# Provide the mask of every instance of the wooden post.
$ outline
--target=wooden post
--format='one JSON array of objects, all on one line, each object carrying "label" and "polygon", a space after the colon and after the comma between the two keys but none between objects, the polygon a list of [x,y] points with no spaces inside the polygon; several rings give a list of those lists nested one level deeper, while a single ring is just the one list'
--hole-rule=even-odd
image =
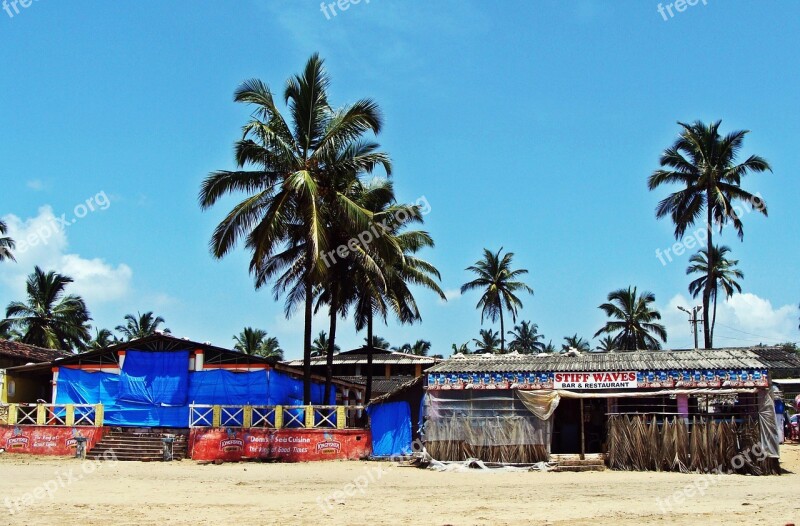
[{"label": "wooden post", "polygon": [[65,407],[66,412],[65,419],[65,425],[68,426],[73,426],[74,424],[74,405],[72,404],[67,404]]},{"label": "wooden post", "polygon": [[315,426],[315,414],[314,407],[310,405],[305,406],[305,417],[304,421],[305,425],[304,427],[308,429],[313,429]]},{"label": "wooden post", "polygon": [[336,409],[336,419],[337,429],[342,429],[346,428],[346,414],[345,407],[340,405]]},{"label": "wooden post", "polygon": [[37,404],[37,415],[36,417],[37,425],[46,425],[46,409],[45,405],[41,404]]},{"label": "wooden post", "polygon": [[274,407],[274,425],[275,429],[281,429],[283,426],[283,419],[284,415],[282,406],[279,405]]},{"label": "wooden post", "polygon": [[15,425],[17,422],[17,412],[18,404],[9,404],[8,408],[8,412],[7,421],[8,425]]},{"label": "wooden post", "polygon": [[102,427],[104,424],[104,406],[101,404],[97,404],[95,408],[95,427]]},{"label": "wooden post", "polygon": [[221,426],[221,405],[213,405],[212,410],[212,427],[217,428]]},{"label": "wooden post", "polygon": [[584,411],[584,399],[580,397],[580,438],[581,442],[580,446],[580,459],[585,461],[585,434]]},{"label": "wooden post", "polygon": [[252,405],[245,405],[243,408],[243,427],[248,429],[252,427]]}]

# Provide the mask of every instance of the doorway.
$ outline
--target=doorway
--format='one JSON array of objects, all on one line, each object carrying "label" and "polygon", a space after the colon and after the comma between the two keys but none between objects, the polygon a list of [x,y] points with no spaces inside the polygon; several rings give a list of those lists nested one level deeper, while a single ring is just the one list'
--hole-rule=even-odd
[{"label": "doorway", "polygon": [[580,399],[562,397],[554,415],[551,449],[552,454],[581,454],[581,403],[583,403],[583,432],[584,446],[583,453],[602,453],[606,437],[607,405],[606,399],[602,398]]}]

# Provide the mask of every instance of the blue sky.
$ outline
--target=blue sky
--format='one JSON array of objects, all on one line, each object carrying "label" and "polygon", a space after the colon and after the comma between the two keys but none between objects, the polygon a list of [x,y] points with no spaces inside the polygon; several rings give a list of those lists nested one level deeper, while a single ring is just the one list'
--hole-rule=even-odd
[{"label": "blue sky", "polygon": [[[574,332],[589,339],[605,320],[597,307],[612,289],[634,285],[654,292],[669,332],[668,348],[691,346],[689,324],[677,305],[689,306],[686,253],[664,266],[655,255],[674,243],[671,223],[654,219],[654,207],[668,190],[648,192],[645,179],[658,165],[659,154],[678,135],[677,121],[723,119],[723,130],[750,129],[743,154],[758,153],[771,161],[775,173],[748,177],[743,186],[767,199],[770,218],[746,214],[744,244],[728,233],[722,235],[745,273],[744,292],[720,307],[717,345],[741,345],[798,340],[797,223],[799,109],[797,5],[709,0],[662,17],[655,1],[471,2],[367,0],[326,17],[317,1],[163,2],[60,2],[40,0],[10,16],[0,10],[0,90],[4,95],[0,108],[0,212],[18,239],[49,230],[50,238],[17,254],[18,263],[0,263],[0,306],[21,297],[25,276],[38,264],[76,277],[72,290],[85,296],[97,326],[114,327],[127,312],[155,310],[176,334],[225,346],[244,325],[259,326],[278,337],[290,358],[301,355],[302,318],[285,319],[269,288],[254,292],[243,249],[218,262],[206,249],[212,230],[234,201],[226,200],[209,212],[200,211],[196,199],[200,182],[212,170],[232,168],[232,146],[250,112],[230,99],[239,82],[257,76],[278,91],[316,50],[327,60],[333,103],[344,104],[366,96],[377,99],[385,115],[385,130],[377,139],[393,158],[397,193],[402,201],[426,198],[431,207],[425,223],[437,246],[424,255],[439,267],[450,301],[445,305],[425,290],[418,292],[424,323],[404,328],[393,321],[376,331],[395,345],[425,337],[433,343],[433,352],[449,354],[451,344],[476,338],[481,325],[476,292],[459,298],[458,287],[471,277],[463,270],[480,256],[483,247],[513,250],[516,264],[527,269],[535,295],[524,297],[520,318],[534,321],[555,344]],[[340,335],[342,348],[358,345],[362,338],[345,322]],[[70,225],[58,230],[44,226],[63,213]],[[317,316],[313,332],[328,328],[324,316]]]}]

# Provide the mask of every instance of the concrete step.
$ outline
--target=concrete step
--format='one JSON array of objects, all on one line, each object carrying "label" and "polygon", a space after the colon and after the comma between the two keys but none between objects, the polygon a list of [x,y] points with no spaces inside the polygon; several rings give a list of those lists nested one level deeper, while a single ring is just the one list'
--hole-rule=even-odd
[{"label": "concrete step", "polygon": [[555,472],[592,472],[605,471],[605,465],[558,465],[550,471]]}]

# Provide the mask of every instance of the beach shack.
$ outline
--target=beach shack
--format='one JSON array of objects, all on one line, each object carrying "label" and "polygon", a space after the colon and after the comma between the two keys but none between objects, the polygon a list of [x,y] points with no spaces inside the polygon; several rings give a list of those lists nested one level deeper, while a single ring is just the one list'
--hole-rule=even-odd
[{"label": "beach shack", "polygon": [[363,406],[348,405],[351,392],[363,393],[363,386],[335,379],[328,397],[324,392],[324,377],[312,376],[312,404],[304,405],[302,371],[271,360],[163,333],[118,344],[103,349],[56,358],[47,362],[7,368],[7,382],[28,386],[32,397],[5,404],[0,415],[0,446],[12,453],[69,455],[83,440],[90,456],[112,450],[124,460],[161,460],[162,442],[178,446],[177,458],[185,456],[200,460],[268,459],[290,461],[363,458],[370,453],[370,443]]},{"label": "beach shack", "polygon": [[717,469],[754,474],[777,473],[779,452],[769,373],[770,363],[748,349],[721,349],[713,350],[651,351],[525,355],[456,356],[426,371],[423,438],[426,449],[433,458],[444,461],[461,461],[471,458],[509,464],[542,462],[560,455],[577,455],[580,459],[599,454],[609,468],[625,470],[706,471]]}]

